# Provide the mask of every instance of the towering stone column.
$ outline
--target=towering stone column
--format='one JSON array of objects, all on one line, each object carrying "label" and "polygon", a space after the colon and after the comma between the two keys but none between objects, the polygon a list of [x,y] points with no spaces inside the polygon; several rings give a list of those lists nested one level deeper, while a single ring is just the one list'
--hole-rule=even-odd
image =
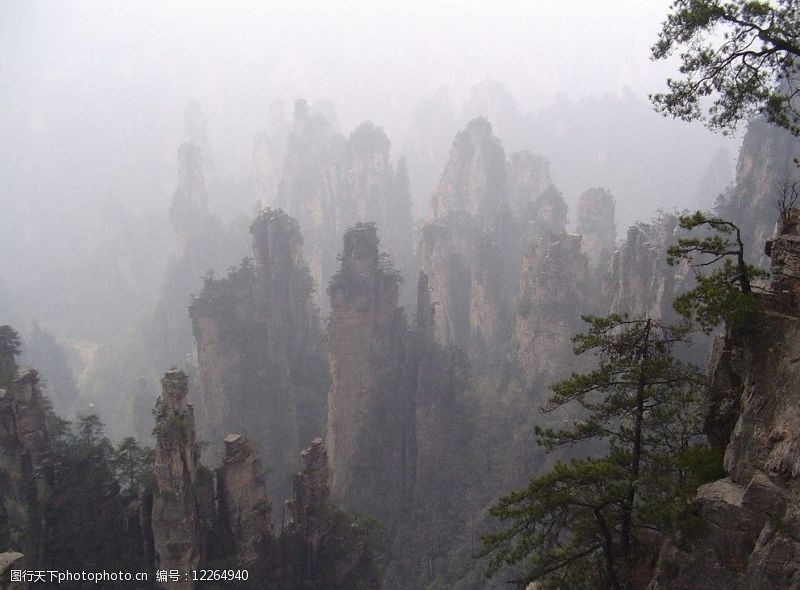
[{"label": "towering stone column", "polygon": [[586,260],[581,251],[581,236],[564,233],[550,240],[541,239],[530,245],[523,260],[515,326],[515,339],[517,346],[518,361],[527,384],[546,396],[549,384],[567,375],[574,362],[571,337],[581,329],[580,317],[582,312],[581,287],[586,281]]},{"label": "towering stone column", "polygon": [[258,216],[251,226],[254,260],[247,259],[224,278],[206,281],[203,291],[191,304],[190,313],[197,348],[202,388],[204,426],[208,440],[219,441],[231,431],[246,435],[269,468],[275,470],[274,492],[279,498],[291,494],[289,482],[302,441],[321,434],[325,420],[325,395],[329,385],[323,340],[318,310],[311,300],[314,287],[303,254],[303,240],[296,221],[280,210],[267,209]]},{"label": "towering stone column", "polygon": [[376,590],[381,587],[380,577],[369,541],[370,533],[367,527],[355,517],[339,510],[333,501],[330,486],[330,468],[326,449],[321,438],[316,438],[301,453],[301,470],[293,476],[294,496],[285,503],[289,519],[285,529],[279,539],[278,588],[329,588],[333,590]]},{"label": "towering stone column", "polygon": [[521,218],[526,218],[530,216],[533,204],[553,184],[550,172],[550,164],[542,155],[533,154],[527,150],[510,153],[507,167],[508,189],[508,200],[514,214]]},{"label": "towering stone column", "polygon": [[234,549],[238,566],[247,569],[251,578],[263,580],[267,571],[266,567],[272,532],[271,515],[271,503],[267,494],[265,473],[260,460],[253,451],[245,437],[239,434],[230,434],[224,438],[225,454],[222,466],[217,469],[217,492],[219,517]]},{"label": "towering stone column", "polygon": [[331,526],[330,517],[334,509],[330,488],[330,469],[327,452],[321,438],[316,438],[301,453],[301,470],[293,476],[294,498],[286,502],[290,515],[289,532],[302,536],[308,558],[313,562],[318,559],[322,541]]},{"label": "towering stone column", "polygon": [[615,200],[609,192],[601,188],[593,188],[586,191],[579,199],[577,210],[577,224],[576,229],[583,239],[583,250],[593,268],[603,270],[608,266],[615,249],[616,232],[615,215]]},{"label": "towering stone column", "polygon": [[682,267],[672,267],[667,264],[665,253],[668,247],[678,241],[679,231],[677,218],[670,214],[663,214],[649,223],[640,223],[630,227],[625,240],[614,254],[607,283],[604,288],[610,311],[614,313],[627,313],[631,315],[640,315],[663,319],[669,322],[675,318],[675,313],[672,308],[672,302],[677,294],[685,290],[688,286],[689,277],[688,268]]},{"label": "towering stone column", "polygon": [[371,514],[387,522],[393,522],[404,503],[412,480],[413,458],[413,407],[406,374],[405,342],[407,327],[403,309],[398,306],[399,277],[386,256],[379,253],[379,242],[374,224],[357,224],[345,234],[340,271],[333,277],[329,290],[332,310],[329,327],[329,353],[332,381],[328,402],[328,440],[333,470],[333,492],[346,508]]},{"label": "towering stone column", "polygon": [[182,580],[165,586],[172,589],[189,589],[194,588],[190,572],[200,567],[205,560],[207,533],[213,513],[213,481],[210,473],[199,465],[199,445],[196,438],[193,409],[187,400],[188,384],[186,375],[180,370],[172,369],[167,372],[162,380],[162,394],[158,401],[156,411],[155,481],[156,491],[153,498],[152,525],[156,562],[156,568],[164,570],[180,570]]},{"label": "towering stone column", "polygon": [[34,564],[41,555],[44,530],[44,503],[52,492],[53,479],[49,450],[49,436],[47,431],[45,401],[40,388],[38,375],[35,370],[26,370],[17,375],[5,389],[0,389],[0,521],[8,527],[10,548],[24,552],[28,563]]},{"label": "towering stone column", "polygon": [[[419,249],[420,269],[427,276],[436,310],[435,319],[435,335],[439,344],[456,344],[470,350],[477,359],[507,339],[510,333],[510,317],[511,291],[515,286],[509,276],[515,274],[516,257],[518,233],[507,200],[506,164],[504,151],[487,120],[478,118],[472,121],[456,137],[438,188],[431,198],[431,222],[423,228]],[[518,185],[526,182],[518,178]]]},{"label": "towering stone column", "polygon": [[[405,164],[401,159],[395,170],[390,158],[391,142],[381,128],[370,122],[361,123],[347,138],[335,131],[326,116],[312,113],[305,101],[296,101],[293,129],[288,141],[286,158],[278,191],[278,203],[297,219],[307,243],[307,256],[311,273],[317,285],[324,288],[337,268],[338,241],[348,227],[357,222],[377,224],[383,238],[384,248],[392,257],[399,269],[405,273],[414,272],[412,207]],[[327,302],[317,301],[323,309]]]}]

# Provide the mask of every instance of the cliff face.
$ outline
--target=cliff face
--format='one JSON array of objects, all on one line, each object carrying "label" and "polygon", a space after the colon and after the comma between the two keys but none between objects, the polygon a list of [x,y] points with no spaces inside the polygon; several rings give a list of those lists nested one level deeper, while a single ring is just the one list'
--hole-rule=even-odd
[{"label": "cliff face", "polygon": [[303,254],[303,241],[296,222],[283,212],[268,209],[260,214],[251,226],[254,262],[249,260],[220,280],[207,280],[201,295],[193,300],[190,311],[197,347],[202,390],[204,424],[209,440],[219,442],[228,432],[243,432],[254,443],[265,463],[277,472],[275,492],[281,496],[290,493],[286,481],[293,469],[300,442],[323,431],[328,378],[318,311],[312,302],[313,285]]},{"label": "cliff face", "polygon": [[712,388],[729,387],[728,397],[738,404],[738,417],[725,452],[724,464],[727,477],[703,486],[697,492],[696,503],[700,518],[699,524],[664,546],[651,588],[715,588],[739,589],[800,588],[800,499],[797,492],[800,449],[800,416],[798,412],[800,377],[795,362],[800,356],[800,323],[797,293],[800,286],[800,236],[796,223],[800,213],[794,210],[789,224],[782,224],[781,234],[771,242],[772,279],[771,288],[776,293],[762,297],[762,314],[753,321],[748,331],[726,346],[718,346],[712,364]]},{"label": "cliff face", "polygon": [[[470,442],[468,416],[462,397],[467,385],[467,362],[462,352],[454,347],[444,348],[434,340],[436,309],[425,273],[419,275],[416,323],[412,330],[407,326],[404,311],[398,304],[396,273],[380,250],[374,225],[356,225],[345,234],[341,271],[334,276],[330,289],[332,314],[329,326],[329,353],[332,376],[327,427],[333,469],[332,486],[338,500],[346,507],[376,517],[391,533],[393,559],[388,576],[396,583],[412,584],[435,578],[432,557],[446,554],[460,530],[464,499],[449,501],[453,486],[466,485]],[[431,563],[423,572],[416,565],[424,555]]]},{"label": "cliff face", "polygon": [[530,245],[523,261],[514,333],[519,364],[526,384],[544,393],[550,384],[567,375],[575,357],[571,337],[581,329],[580,317],[584,307],[582,297],[587,281],[587,261],[581,250],[581,236],[564,233],[549,240],[541,239]]},{"label": "cliff face", "polygon": [[392,522],[407,498],[413,468],[411,419],[412,412],[411,393],[407,387],[405,341],[407,328],[403,309],[398,306],[399,279],[385,255],[379,254],[377,233],[374,225],[357,225],[345,234],[340,271],[333,277],[329,289],[332,310],[329,326],[329,354],[332,383],[328,398],[328,415],[327,430],[333,470],[333,491],[347,508],[371,514],[387,522]]},{"label": "cliff face", "polygon": [[734,186],[718,204],[717,211],[721,217],[734,221],[742,230],[742,238],[747,248],[747,260],[764,267],[768,264],[768,258],[764,255],[762,246],[774,233],[775,204],[779,199],[782,187],[800,180],[800,168],[793,163],[800,155],[800,141],[785,130],[769,124],[761,118],[751,123],[744,138],[739,155]]},{"label": "cliff face", "polygon": [[[434,333],[438,342],[445,345],[454,344],[467,348],[475,359],[508,339],[510,332],[510,311],[519,247],[519,231],[508,204],[505,154],[486,119],[474,119],[456,138],[438,188],[431,198],[432,222],[424,227],[419,247],[420,269],[427,277],[436,309]],[[518,202],[523,200],[522,191],[535,189],[534,182],[529,177],[535,174],[520,164],[516,177]]]},{"label": "cliff face", "polygon": [[598,269],[604,269],[608,266],[615,249],[616,230],[615,217],[615,200],[609,192],[601,188],[594,188],[586,191],[579,199],[577,210],[577,220],[576,231],[583,236],[583,248],[591,266]]},{"label": "cliff face", "polygon": [[678,236],[678,219],[672,215],[664,214],[648,224],[640,223],[629,228],[626,239],[614,254],[611,265],[610,276],[604,286],[608,300],[608,307],[612,313],[628,313],[632,315],[643,315],[670,320],[676,317],[671,305],[675,296],[687,288],[688,275],[685,268],[671,267],[667,264],[665,252],[669,246],[677,242]]},{"label": "cliff face", "polygon": [[44,514],[45,502],[52,491],[52,472],[49,459],[49,438],[46,426],[45,402],[41,392],[36,371],[28,370],[20,374],[4,389],[0,389],[0,518],[0,542],[3,546],[22,551],[33,564],[41,556],[44,528]]},{"label": "cliff face", "polygon": [[345,139],[339,134],[334,132],[330,123],[322,115],[312,115],[305,100],[298,100],[295,104],[293,127],[288,139],[285,161],[279,185],[276,205],[282,208],[298,221],[301,231],[308,241],[306,254],[312,276],[317,285],[324,285],[335,270],[335,258],[331,259],[330,248],[336,237],[335,203],[341,172],[338,163],[343,157]]},{"label": "cliff face", "polygon": [[264,579],[267,569],[267,561],[272,539],[271,504],[267,494],[265,473],[260,460],[243,436],[238,434],[230,434],[224,438],[225,448],[225,455],[222,466],[217,469],[217,488],[218,512],[224,531],[232,546],[238,565],[249,570],[254,579]]},{"label": "cliff face", "polygon": [[[395,171],[389,157],[391,143],[381,129],[369,122],[363,123],[347,138],[336,132],[325,117],[311,114],[305,101],[296,101],[293,131],[288,140],[286,157],[276,202],[298,220],[307,245],[306,249],[311,273],[317,285],[325,287],[337,268],[338,239],[351,224],[358,222],[374,222],[381,228],[385,247],[403,271],[410,272],[413,268],[411,200],[405,164],[401,162]],[[317,301],[323,307],[325,302]]]},{"label": "cliff face", "polygon": [[530,209],[533,202],[540,197],[553,184],[550,172],[550,163],[540,155],[535,155],[526,150],[510,153],[507,168],[508,190],[509,203],[515,215],[522,218],[528,218],[531,213]]},{"label": "cliff face", "polygon": [[389,253],[398,269],[405,276],[413,276],[414,258],[412,248],[412,237],[413,225],[406,162],[401,158],[395,171],[390,160],[390,142],[382,130],[369,122],[364,122],[351,133],[347,141],[344,160],[341,164],[342,180],[337,200],[336,236],[340,236],[355,222],[374,222],[381,231],[383,248]]},{"label": "cliff face", "polygon": [[[188,383],[186,375],[177,369],[172,369],[162,378],[163,391],[156,408],[155,485],[152,512],[152,528],[157,569],[177,569],[184,573],[198,568],[205,562],[207,534],[213,514],[213,481],[208,471],[201,467],[199,460],[199,445],[196,438],[192,406],[187,403]],[[170,588],[194,588],[190,579],[170,584]]]},{"label": "cliff face", "polygon": [[431,198],[431,215],[433,219],[445,218],[456,213],[464,213],[472,217],[487,219],[494,215],[499,203],[506,198],[506,170],[505,153],[498,139],[493,136],[491,127],[486,119],[478,118],[473,120],[456,136],[437,190]]},{"label": "cliff face", "polygon": [[526,216],[522,219],[526,225],[526,238],[530,241],[542,238],[548,239],[564,232],[566,228],[568,208],[560,192],[554,186],[550,186],[534,199],[528,208]]},{"label": "cliff face", "polygon": [[370,545],[368,525],[338,510],[333,502],[329,485],[330,471],[327,452],[321,438],[316,438],[301,454],[301,469],[293,478],[294,490],[293,499],[285,503],[291,518],[279,542],[280,553],[278,575],[278,588],[290,588],[322,587],[334,589],[371,590],[380,588],[380,580]]}]

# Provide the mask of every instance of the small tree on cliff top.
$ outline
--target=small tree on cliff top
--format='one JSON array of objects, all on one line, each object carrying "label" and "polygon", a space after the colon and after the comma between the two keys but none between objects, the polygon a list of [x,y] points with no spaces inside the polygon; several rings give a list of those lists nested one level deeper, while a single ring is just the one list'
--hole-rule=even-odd
[{"label": "small tree on cliff top", "polygon": [[16,376],[18,366],[16,362],[16,356],[20,354],[21,348],[21,340],[17,332],[10,326],[4,325],[0,327],[0,386],[7,384],[13,380]]},{"label": "small tree on cliff top", "polygon": [[588,373],[576,374],[552,386],[553,394],[544,412],[570,405],[580,407],[587,418],[562,429],[536,429],[542,443],[548,450],[581,442],[594,442],[592,449],[606,448],[604,455],[556,463],[550,471],[532,478],[526,488],[502,497],[489,511],[505,525],[501,530],[484,536],[481,556],[489,558],[488,576],[509,565],[518,573],[512,581],[522,586],[536,580],[561,588],[627,588],[632,565],[640,558],[647,536],[673,527],[678,504],[692,493],[709,462],[702,457],[706,447],[691,447],[691,439],[700,432],[701,422],[698,393],[705,377],[694,367],[674,359],[672,348],[686,339],[687,326],[669,326],[651,318],[630,319],[615,314],[607,317],[584,317],[589,324],[588,332],[574,337],[576,354],[591,352],[598,356],[598,366]]},{"label": "small tree on cliff top", "polygon": [[676,265],[685,260],[689,262],[695,272],[696,286],[678,296],[672,304],[676,311],[708,333],[721,322],[734,331],[743,328],[758,312],[758,302],[753,290],[753,281],[768,276],[767,272],[745,262],[744,248],[739,227],[730,221],[710,216],[698,211],[679,218],[679,226],[685,229],[693,230],[705,227],[715,232],[703,237],[682,238],[674,245],[669,247],[667,260],[670,265]]}]

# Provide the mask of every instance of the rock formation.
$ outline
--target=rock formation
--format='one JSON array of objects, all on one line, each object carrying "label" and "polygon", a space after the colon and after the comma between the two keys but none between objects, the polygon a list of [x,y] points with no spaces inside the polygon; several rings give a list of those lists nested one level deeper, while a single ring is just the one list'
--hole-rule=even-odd
[{"label": "rock formation", "polygon": [[287,144],[285,161],[278,189],[277,206],[282,208],[298,221],[301,231],[308,239],[306,254],[312,276],[317,284],[323,286],[335,270],[335,259],[330,260],[331,243],[336,240],[335,202],[340,179],[338,163],[343,157],[345,139],[339,134],[334,132],[330,123],[322,115],[312,116],[306,101],[298,100],[295,104],[293,125]]},{"label": "rock formation", "polygon": [[[514,334],[519,364],[527,385],[546,395],[549,384],[567,376],[574,360],[572,336],[582,329],[580,317],[584,307],[583,295],[587,284],[587,261],[581,249],[581,236],[564,233],[549,240],[542,238],[530,245],[523,260]],[[544,396],[539,402],[545,402]]]},{"label": "rock formation", "polygon": [[526,235],[529,242],[541,238],[549,239],[564,232],[566,228],[568,208],[560,192],[555,187],[550,186],[539,195],[528,209],[527,215],[523,220],[526,225]]},{"label": "rock formation", "polygon": [[404,276],[410,276],[415,267],[412,249],[412,230],[411,201],[405,160],[400,159],[395,173],[389,158],[391,143],[382,130],[368,121],[358,126],[348,137],[342,169],[341,185],[338,189],[336,208],[336,236],[341,236],[347,228],[357,222],[374,222],[381,231],[383,247]]},{"label": "rock formation", "polygon": [[301,469],[294,477],[294,498],[285,503],[290,517],[287,527],[279,540],[280,550],[278,577],[278,588],[330,588],[334,590],[375,590],[380,588],[380,581],[375,561],[369,535],[369,525],[339,511],[333,502],[329,485],[330,471],[326,449],[321,438],[316,438],[301,454]]},{"label": "rock formation", "polygon": [[276,99],[270,107],[270,129],[259,132],[254,138],[253,159],[253,180],[255,201],[262,207],[277,207],[278,187],[285,158],[290,129],[286,120],[282,101]]},{"label": "rock formation", "polygon": [[[152,528],[157,569],[168,570],[175,569],[185,573],[195,570],[205,563],[207,536],[213,514],[213,480],[209,471],[200,465],[199,444],[196,438],[193,409],[187,401],[188,381],[184,372],[172,368],[162,379],[163,391],[156,408],[155,489],[152,511]],[[193,582],[189,578],[169,585],[170,588],[194,588]]]},{"label": "rock formation", "polygon": [[435,578],[433,566],[420,571],[414,567],[422,556],[444,555],[451,547],[456,533],[460,534],[465,499],[452,500],[452,486],[467,485],[469,454],[469,413],[463,398],[468,384],[467,360],[458,347],[443,347],[435,341],[435,306],[425,273],[419,274],[416,321],[412,330],[406,324],[404,309],[398,306],[397,274],[380,250],[374,225],[354,225],[345,235],[341,271],[334,276],[329,290],[332,311],[329,329],[329,352],[332,375],[327,428],[333,469],[332,486],[338,500],[346,507],[376,517],[390,532],[394,557],[390,578],[414,584]]},{"label": "rock formation", "polygon": [[[173,243],[160,294],[153,313],[146,318],[139,337],[129,345],[132,351],[142,347],[143,364],[132,374],[148,376],[148,381],[155,379],[165,364],[184,367],[192,361],[194,346],[186,303],[187,299],[201,288],[204,276],[213,276],[214,269],[226,268],[232,260],[239,260],[246,251],[243,236],[237,231],[228,231],[209,210],[209,196],[206,187],[202,152],[198,146],[186,143],[178,150],[178,183],[169,209],[173,232]],[[132,378],[124,387],[130,391],[136,387]],[[152,399],[146,399],[147,405],[151,405]]]},{"label": "rock formation", "polygon": [[699,522],[664,545],[650,589],[716,588],[737,589],[800,588],[800,502],[797,491],[800,415],[797,411],[800,374],[795,363],[800,354],[800,324],[797,294],[800,284],[800,233],[797,226],[800,211],[794,210],[780,225],[780,233],[770,244],[772,267],[771,294],[762,296],[762,312],[735,341],[716,350],[717,355],[728,354],[724,362],[712,361],[711,388],[730,387],[728,398],[738,405],[738,416],[725,452],[724,467],[728,477],[699,487],[695,501]]},{"label": "rock formation", "polygon": [[420,268],[429,282],[432,300],[436,310],[434,318],[434,333],[438,342],[443,344],[456,343],[463,345],[469,342],[470,326],[470,302],[471,274],[467,246],[458,238],[458,231],[439,222],[433,222],[423,227],[419,246]]},{"label": "rock formation", "polygon": [[[347,138],[334,131],[329,121],[322,115],[311,113],[306,102],[300,99],[295,105],[293,129],[288,141],[284,169],[278,189],[277,203],[297,219],[306,241],[306,253],[312,275],[317,285],[325,286],[336,270],[339,238],[349,226],[356,222],[375,222],[381,230],[387,251],[392,255],[401,271],[413,270],[411,201],[405,164],[399,163],[396,172],[389,159],[390,142],[381,129],[369,122],[363,123]],[[327,302],[318,301],[321,307]]]},{"label": "rock formation", "polygon": [[[261,461],[242,434],[230,434],[225,437],[225,457],[216,472],[217,493],[215,502],[212,473],[200,464],[199,445],[195,436],[192,406],[187,403],[187,378],[183,372],[172,369],[163,378],[164,390],[156,409],[155,487],[150,505],[143,501],[143,512],[150,510],[149,527],[154,543],[156,569],[188,572],[215,563],[229,564],[226,569],[248,569],[250,583],[266,587],[272,584],[291,590],[313,587],[338,589],[373,590],[381,586],[376,556],[382,551],[373,521],[352,516],[337,509],[329,486],[330,469],[322,439],[316,439],[301,453],[302,467],[293,477],[293,500],[287,501],[279,535],[273,533],[270,502]],[[191,578],[166,584],[170,588],[195,588]]]},{"label": "rock formation", "polygon": [[550,164],[543,156],[533,154],[527,150],[510,153],[507,168],[508,190],[509,203],[515,215],[523,219],[529,219],[532,215],[533,203],[542,196],[547,189],[553,185],[550,173]]},{"label": "rock formation", "polygon": [[414,438],[415,460],[413,497],[415,505],[422,512],[438,499],[439,495],[462,476],[468,456],[466,445],[461,437],[468,431],[466,413],[462,396],[467,389],[468,375],[468,363],[463,352],[455,347],[442,347],[435,341],[434,330],[436,307],[431,302],[431,296],[426,275],[421,272],[418,281],[418,301],[414,328],[409,337],[408,355],[407,362],[411,375],[414,394]]},{"label": "rock formation", "polygon": [[286,482],[293,469],[302,441],[321,432],[325,421],[325,393],[328,387],[327,368],[318,311],[312,302],[313,283],[303,256],[303,240],[296,222],[282,211],[267,209],[258,216],[251,226],[254,261],[247,259],[221,280],[207,279],[201,295],[192,301],[190,312],[197,348],[202,388],[203,423],[209,441],[220,441],[229,432],[245,433],[267,465],[277,473],[275,493],[281,497],[291,492]]},{"label": "rock formation", "polygon": [[267,573],[267,561],[272,543],[271,503],[267,494],[265,473],[260,460],[243,436],[239,434],[230,434],[224,438],[225,448],[225,455],[222,466],[217,469],[217,493],[219,518],[222,523],[224,533],[230,541],[238,565],[248,570],[250,576],[257,580],[265,578]]},{"label": "rock formation", "polygon": [[673,215],[663,214],[648,224],[642,223],[631,226],[628,230],[626,239],[613,255],[610,276],[605,286],[608,308],[613,313],[627,313],[631,315],[644,315],[671,321],[675,316],[671,306],[675,296],[687,288],[688,274],[686,268],[670,267],[666,260],[666,251],[669,246],[677,242],[679,236],[677,218]]},{"label": "rock formation", "polygon": [[436,309],[435,320],[435,336],[441,345],[455,344],[471,350],[473,359],[482,356],[484,352],[493,350],[510,336],[510,309],[515,278],[519,236],[507,199],[506,165],[504,151],[485,119],[474,119],[455,138],[449,159],[437,190],[431,198],[431,213],[433,220],[423,228],[419,247],[420,269],[427,277]]},{"label": "rock formation", "polygon": [[193,233],[204,224],[206,217],[209,213],[208,194],[206,189],[203,154],[200,147],[191,143],[184,143],[178,149],[178,179],[176,191],[173,196],[170,208],[170,219],[175,229],[173,248],[173,253],[176,258],[184,256]]},{"label": "rock formation", "polygon": [[800,181],[800,169],[794,162],[800,155],[800,141],[789,132],[758,118],[751,123],[745,135],[739,155],[734,186],[719,202],[717,212],[723,218],[732,220],[740,226],[748,262],[765,267],[769,261],[763,252],[763,244],[773,235],[776,206],[783,186]]},{"label": "rock formation", "polygon": [[332,309],[329,326],[329,353],[332,383],[328,399],[327,433],[333,471],[333,492],[347,508],[373,515],[386,522],[393,522],[407,499],[413,477],[412,421],[413,413],[412,394],[407,386],[405,341],[407,329],[404,311],[398,306],[399,278],[387,256],[379,252],[379,241],[373,224],[357,224],[345,234],[340,270],[332,279],[328,290]]},{"label": "rock formation", "polygon": [[615,249],[616,232],[615,215],[615,201],[613,197],[607,190],[600,188],[594,188],[586,191],[579,199],[577,210],[577,220],[576,231],[583,237],[583,250],[588,258],[591,266],[596,269],[605,270],[610,261]]},{"label": "rock formation", "polygon": [[0,553],[0,587],[4,590],[27,590],[28,586],[27,581],[11,581],[12,576],[11,574],[12,570],[26,570],[25,566],[24,555],[18,552],[10,551]]},{"label": "rock formation", "polygon": [[307,544],[306,550],[311,561],[316,561],[319,554],[321,541],[329,522],[329,516],[333,506],[329,484],[330,474],[327,452],[321,438],[316,438],[301,453],[301,470],[293,476],[294,496],[292,500],[287,500],[285,504],[289,512],[288,532],[302,534]]},{"label": "rock formation", "polygon": [[436,219],[444,219],[458,213],[485,220],[492,218],[506,197],[506,165],[504,151],[498,139],[493,136],[491,127],[486,119],[478,118],[471,121],[464,130],[458,133],[451,149],[450,158],[446,165],[437,190],[431,198],[431,218]]},{"label": "rock formation", "polygon": [[40,389],[38,375],[35,370],[26,370],[17,375],[4,389],[0,389],[0,549],[9,548],[23,552],[30,563],[36,563],[41,556],[44,530],[44,512],[46,500],[52,491],[52,473],[49,454],[49,437],[46,424],[46,405]]}]

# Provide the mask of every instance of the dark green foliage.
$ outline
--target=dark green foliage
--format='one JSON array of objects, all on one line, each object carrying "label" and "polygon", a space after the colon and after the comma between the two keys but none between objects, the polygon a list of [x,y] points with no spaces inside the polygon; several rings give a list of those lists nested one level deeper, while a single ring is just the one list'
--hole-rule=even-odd
[{"label": "dark green foliage", "polygon": [[717,476],[702,448],[690,445],[700,432],[702,419],[698,391],[706,380],[697,368],[674,359],[673,349],[687,340],[688,326],[669,326],[650,318],[631,319],[616,315],[584,318],[590,329],[574,337],[576,354],[591,352],[598,358],[595,370],[574,375],[552,386],[553,394],[543,411],[576,405],[584,418],[562,428],[536,428],[540,441],[548,450],[591,440],[594,448],[606,449],[606,453],[557,463],[552,469],[531,479],[527,487],[503,497],[489,511],[506,525],[499,531],[484,536],[482,556],[488,557],[488,576],[508,566],[514,573],[513,581],[521,586],[538,579],[548,587],[573,588],[627,588],[631,570],[647,556],[647,538],[667,533],[680,523],[684,507],[699,481]]},{"label": "dark green foliage", "polygon": [[[45,506],[45,530],[43,565],[46,569],[95,571],[105,569],[129,571],[145,571],[141,531],[138,522],[138,514],[129,515],[129,505],[136,497],[130,480],[122,483],[126,488],[126,494],[120,492],[120,482],[115,476],[115,472],[126,478],[133,476],[143,479],[152,468],[148,454],[131,439],[126,439],[116,449],[103,434],[103,425],[95,415],[81,416],[73,427],[56,416],[51,416],[48,422],[51,446],[50,453],[54,471],[53,491]],[[129,463],[119,462],[125,453],[135,458]]]},{"label": "dark green foliage", "polygon": [[728,329],[736,331],[745,327],[759,312],[759,303],[752,285],[754,280],[768,276],[767,272],[745,262],[744,249],[739,227],[730,222],[698,211],[690,215],[684,215],[679,218],[680,227],[690,230],[706,227],[716,232],[701,237],[683,238],[668,248],[668,264],[675,265],[688,260],[695,272],[696,286],[678,296],[673,303],[674,309],[690,321],[694,322],[707,334],[723,321]]},{"label": "dark green foliage", "polygon": [[[732,133],[740,121],[746,121],[755,114],[764,114],[770,122],[787,129],[796,135],[800,134],[800,114],[791,101],[798,92],[795,86],[800,69],[800,11],[795,0],[758,1],[746,0],[675,0],[652,51],[653,60],[664,59],[679,51],[681,79],[668,79],[669,92],[652,95],[651,99],[658,111],[689,121],[701,119],[712,129]],[[704,114],[706,96],[711,98],[711,105]]]},{"label": "dark green foliage", "polygon": [[136,496],[140,484],[149,485],[152,479],[152,468],[154,460],[154,454],[152,449],[148,447],[141,447],[133,437],[126,437],[114,448],[112,458],[112,467],[116,478],[125,493],[130,496]]},{"label": "dark green foliage", "polygon": [[0,326],[0,387],[8,385],[16,376],[18,368],[16,361],[16,356],[20,354],[21,346],[21,340],[17,332],[9,325]]},{"label": "dark green foliage", "polygon": [[[378,250],[380,246],[380,241],[377,235],[377,229],[374,222],[358,222],[346,230],[344,237],[344,252],[337,258],[342,263],[339,270],[331,277],[327,292],[331,295],[341,290],[347,298],[352,295],[358,287],[358,278],[347,262],[352,257],[358,257],[372,250]],[[402,277],[399,271],[394,266],[391,258],[386,252],[380,252],[376,260],[377,276],[379,280],[377,287],[384,289],[396,289],[402,282]],[[357,239],[358,234],[367,234],[363,240]]]},{"label": "dark green foliage", "polygon": [[[293,588],[299,590],[314,590],[321,588],[336,590],[372,590],[380,587],[381,571],[380,566],[389,543],[386,529],[376,520],[368,516],[344,512],[334,507],[327,515],[317,547],[313,547],[304,536],[304,531],[289,531],[277,539],[280,565],[277,588]],[[342,577],[342,571],[348,572]]]}]

